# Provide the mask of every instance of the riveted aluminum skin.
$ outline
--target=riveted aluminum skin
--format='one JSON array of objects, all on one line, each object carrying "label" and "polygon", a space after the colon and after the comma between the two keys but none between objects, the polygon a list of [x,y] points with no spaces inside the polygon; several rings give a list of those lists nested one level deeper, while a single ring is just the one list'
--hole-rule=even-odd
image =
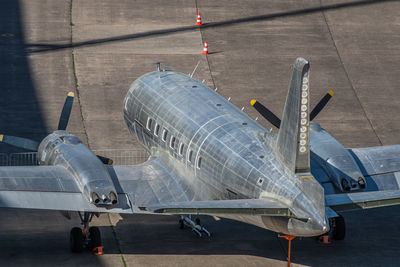
[{"label": "riveted aluminum skin", "polygon": [[181,177],[187,183],[202,183],[203,192],[195,195],[189,190],[185,191],[189,200],[202,200],[201,195],[211,194],[213,199],[256,199],[263,198],[276,200],[288,206],[297,216],[309,219],[305,221],[289,218],[244,215],[238,216],[224,216],[237,220],[249,223],[278,232],[300,236],[316,236],[329,230],[325,217],[323,189],[315,179],[304,179],[295,174],[276,158],[274,150],[277,135],[267,130],[213,90],[202,83],[186,75],[170,71],[161,71],[144,74],[132,84],[124,102],[123,112],[125,121],[129,129],[150,152],[153,157],[159,157],[165,165],[174,171],[174,175]]},{"label": "riveted aluminum skin", "polygon": [[76,136],[72,135],[65,131],[58,130],[44,138],[39,146],[38,153],[39,165],[51,165],[64,167],[66,169],[73,175],[86,199],[94,204],[105,205],[111,205],[110,194],[114,194],[114,197],[117,197],[116,190],[108,172],[102,163],[93,152],[84,145]]}]

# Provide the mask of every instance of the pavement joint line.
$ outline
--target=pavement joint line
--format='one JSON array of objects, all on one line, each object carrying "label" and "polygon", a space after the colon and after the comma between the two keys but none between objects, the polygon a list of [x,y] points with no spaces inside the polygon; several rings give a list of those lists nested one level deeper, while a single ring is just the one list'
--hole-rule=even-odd
[{"label": "pavement joint line", "polygon": [[[76,73],[75,58],[74,48],[72,47],[73,41],[73,29],[72,27],[74,26],[72,18],[72,12],[73,0],[71,0],[70,3],[70,40],[71,46],[72,68],[74,79],[74,83],[80,110],[80,114],[83,126],[85,137],[86,135],[87,143],[88,147],[90,148],[89,138],[87,132],[86,126],[85,125],[85,121],[83,116],[83,112],[81,103],[79,87],[77,75]],[[114,238],[115,241],[119,252],[120,253],[121,261],[124,267],[127,267],[127,265],[120,246],[115,229],[111,221],[110,215],[108,212],[107,215]]]},{"label": "pavement joint line", "polygon": [[[216,86],[214,78],[212,74],[210,63],[208,57],[208,55],[205,55],[207,64],[208,66],[208,68],[213,85],[214,88],[216,88]],[[203,27],[199,26],[199,30],[202,42],[201,47],[203,48],[204,41],[202,28]],[[196,15],[199,12],[197,0],[195,0]]]},{"label": "pavement joint line", "polygon": [[324,21],[326,25],[332,42],[335,49],[337,55],[341,64],[347,79],[354,94],[364,114],[364,115],[368,122],[373,132],[377,138],[377,139],[382,147],[383,143],[379,137],[374,127],[373,126],[372,122],[368,116],[366,111],[363,106],[355,89],[348,73],[338,49],[336,45],[335,38],[334,40],[333,35],[328,23],[325,13],[325,12],[322,8],[322,0],[319,0],[321,11]]},{"label": "pavement joint line", "polygon": [[110,225],[110,227],[112,231],[114,238],[116,244],[119,252],[120,254],[121,260],[124,267],[127,267],[127,264],[125,259],[121,248],[120,245],[115,228],[111,220],[110,214],[108,212],[107,215]]},{"label": "pavement joint line", "polygon": [[70,16],[70,42],[71,46],[72,70],[73,73],[75,90],[77,94],[77,98],[79,106],[80,114],[82,122],[85,138],[86,136],[86,142],[88,147],[90,148],[89,138],[88,136],[84,118],[80,95],[79,86],[76,70],[74,48],[72,47],[73,41],[73,25],[72,14],[73,0],[71,0],[70,3],[69,18]]}]

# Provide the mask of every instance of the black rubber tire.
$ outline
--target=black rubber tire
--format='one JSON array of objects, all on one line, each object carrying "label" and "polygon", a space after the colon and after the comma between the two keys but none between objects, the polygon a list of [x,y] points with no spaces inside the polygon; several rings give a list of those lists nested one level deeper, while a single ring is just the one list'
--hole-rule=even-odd
[{"label": "black rubber tire", "polygon": [[200,218],[196,218],[195,221],[196,224],[199,225],[200,225],[201,221]]},{"label": "black rubber tire", "polygon": [[101,235],[100,231],[98,227],[90,227],[89,230],[89,236],[88,236],[90,241],[89,242],[88,247],[91,251],[92,250],[97,247],[102,246]]},{"label": "black rubber tire", "polygon": [[179,227],[180,229],[184,229],[184,225],[185,227],[183,219],[180,219],[179,222]]},{"label": "black rubber tire", "polygon": [[83,234],[81,228],[77,227],[75,227],[71,229],[70,236],[70,248],[71,252],[78,253],[82,252],[83,250],[84,241]]},{"label": "black rubber tire", "polygon": [[333,231],[332,236],[334,240],[344,240],[346,231],[345,226],[345,222],[343,216],[339,215],[341,216],[335,218],[335,227]]}]

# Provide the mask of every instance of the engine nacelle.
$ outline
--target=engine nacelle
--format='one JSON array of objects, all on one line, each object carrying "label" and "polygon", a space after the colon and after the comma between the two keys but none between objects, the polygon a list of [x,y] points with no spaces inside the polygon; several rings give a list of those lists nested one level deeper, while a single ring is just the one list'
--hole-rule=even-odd
[{"label": "engine nacelle", "polygon": [[59,130],[54,132],[43,139],[38,150],[38,159],[40,165],[51,165],[64,167],[73,174],[79,186],[81,191],[89,202],[98,205],[114,205],[118,203],[118,198],[115,187],[107,170],[103,164],[91,150],[80,141],[78,137],[70,134],[68,132]]},{"label": "engine nacelle", "polygon": [[311,156],[325,171],[336,188],[343,192],[358,190],[361,188],[365,188],[366,184],[365,179],[360,170],[356,162],[348,150],[329,134],[317,123],[311,123],[310,131],[311,147],[312,152]]}]

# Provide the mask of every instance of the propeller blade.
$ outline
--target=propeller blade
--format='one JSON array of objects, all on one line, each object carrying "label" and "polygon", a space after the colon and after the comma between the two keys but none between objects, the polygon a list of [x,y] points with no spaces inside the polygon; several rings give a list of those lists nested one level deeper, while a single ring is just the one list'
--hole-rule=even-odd
[{"label": "propeller blade", "polygon": [[73,92],[69,92],[65,101],[60,117],[58,126],[58,130],[66,130],[68,123],[71,111],[74,98],[74,94]]},{"label": "propeller blade", "polygon": [[19,137],[4,135],[0,135],[0,142],[1,142],[17,147],[32,151],[37,151],[38,148],[40,143],[29,139]]},{"label": "propeller blade", "polygon": [[103,164],[107,165],[111,165],[113,164],[113,160],[109,158],[98,155],[97,156]]},{"label": "propeller blade", "polygon": [[331,90],[324,96],[314,108],[310,114],[310,121],[312,121],[320,112],[326,105],[333,95],[333,91]]},{"label": "propeller blade", "polygon": [[250,101],[250,104],[267,120],[272,124],[279,129],[280,128],[281,120],[267,108],[263,105],[254,99]]}]

